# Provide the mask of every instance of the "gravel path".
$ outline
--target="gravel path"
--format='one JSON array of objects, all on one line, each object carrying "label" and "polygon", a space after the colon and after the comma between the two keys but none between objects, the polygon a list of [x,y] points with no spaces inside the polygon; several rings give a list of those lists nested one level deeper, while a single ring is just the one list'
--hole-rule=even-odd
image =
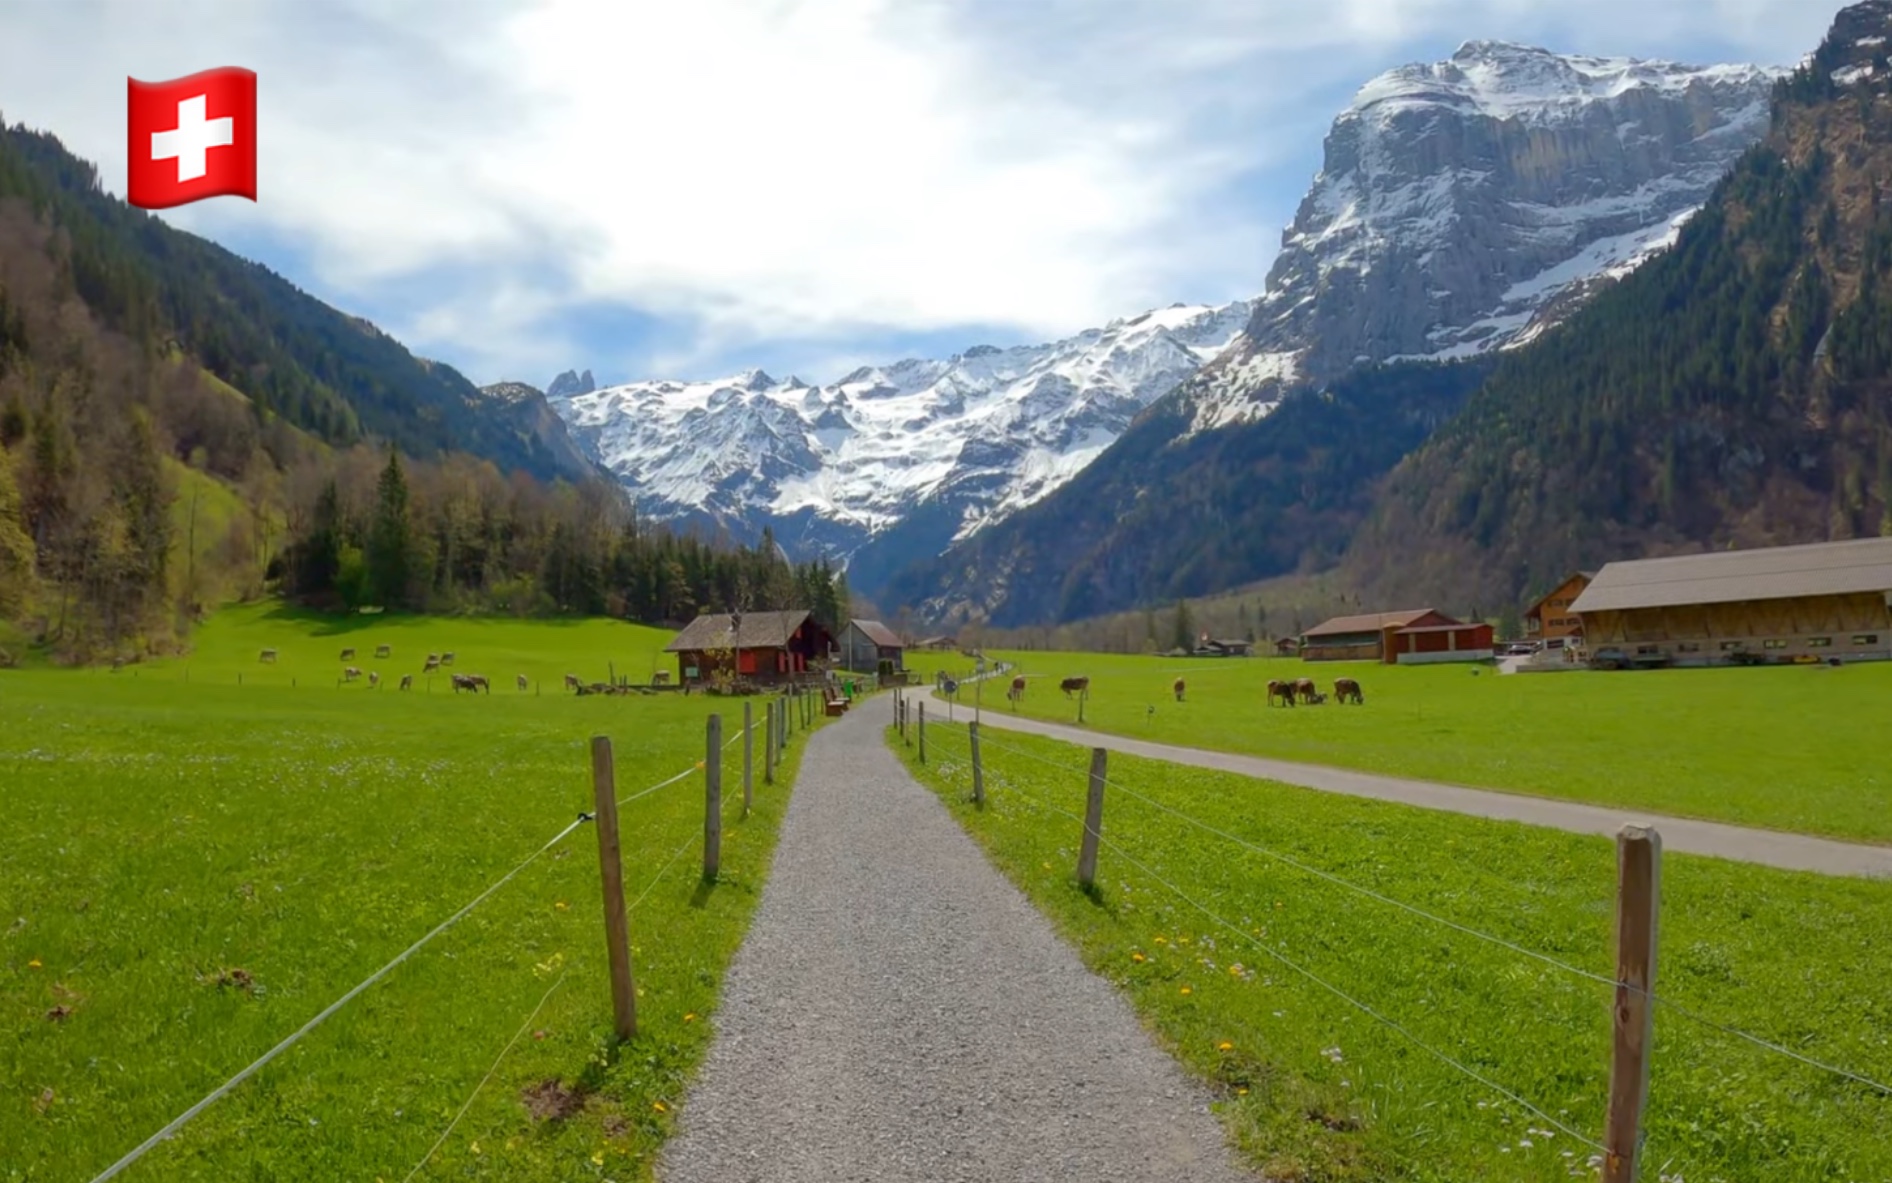
[{"label": "gravel path", "polygon": [[715,1040],[656,1175],[665,1183],[843,1182],[896,1180],[1253,1181],[1234,1165],[1207,1097],[1152,1040],[1115,989],[1088,971],[1035,908],[995,870],[936,798],[914,781],[881,741],[891,704],[879,696],[809,738],[764,898],[726,979]]},{"label": "gravel path", "polygon": [[1612,836],[1627,822],[1654,826],[1660,833],[1665,851],[1705,855],[1787,869],[1832,875],[1892,878],[1892,846],[1867,845],[1792,833],[1644,813],[1637,811],[1339,769],[1331,767],[1157,743],[1075,726],[1052,723],[996,710],[981,713],[984,727],[1018,731],[1153,759],[1235,773],[1335,793],[1377,799],[1493,819],[1516,821],[1579,833]]}]

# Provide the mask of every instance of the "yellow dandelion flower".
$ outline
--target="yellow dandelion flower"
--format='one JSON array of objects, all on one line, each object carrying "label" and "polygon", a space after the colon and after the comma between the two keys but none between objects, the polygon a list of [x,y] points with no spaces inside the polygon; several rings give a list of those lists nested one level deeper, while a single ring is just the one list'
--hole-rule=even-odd
[{"label": "yellow dandelion flower", "polygon": [[35,958],[28,962],[28,968],[37,969],[42,967],[42,963],[39,959]]},{"label": "yellow dandelion flower", "polygon": [[1186,996],[1191,995],[1193,992],[1191,986],[1184,986],[1180,988],[1180,994]]},{"label": "yellow dandelion flower", "polygon": [[471,1153],[478,1156],[481,1152],[480,1146],[477,1140],[476,1140],[471,1143]]},{"label": "yellow dandelion flower", "polygon": [[570,905],[565,901],[561,900],[556,902],[554,906],[556,910],[563,912],[568,910]]},{"label": "yellow dandelion flower", "polygon": [[1044,870],[1052,870],[1051,864],[1046,862],[1041,864]]},{"label": "yellow dandelion flower", "polygon": [[1229,967],[1229,973],[1233,976],[1240,977],[1243,972],[1242,967],[1238,965]]},{"label": "yellow dandelion flower", "polygon": [[694,1012],[686,1013],[683,1017],[683,1022],[691,1022],[695,1020],[697,1016]]},{"label": "yellow dandelion flower", "polygon": [[1246,1096],[1249,1090],[1244,1087],[1237,1089],[1237,1096]]},{"label": "yellow dandelion flower", "polygon": [[1166,944],[1168,943],[1166,938],[1162,936],[1156,936],[1154,940],[1156,944]]},{"label": "yellow dandelion flower", "polygon": [[656,1101],[652,1103],[655,1111],[660,1113],[667,1112],[667,1108],[662,1101]]},{"label": "yellow dandelion flower", "polygon": [[595,1165],[600,1166],[604,1166],[604,1153],[601,1149],[590,1155],[590,1161]]},{"label": "yellow dandelion flower", "polygon": [[1232,1051],[1234,1046],[1231,1042],[1223,1041],[1217,1045],[1218,1051]]},{"label": "yellow dandelion flower", "polygon": [[1146,960],[1145,955],[1140,952],[1135,952],[1131,955],[1134,962],[1141,963]]}]

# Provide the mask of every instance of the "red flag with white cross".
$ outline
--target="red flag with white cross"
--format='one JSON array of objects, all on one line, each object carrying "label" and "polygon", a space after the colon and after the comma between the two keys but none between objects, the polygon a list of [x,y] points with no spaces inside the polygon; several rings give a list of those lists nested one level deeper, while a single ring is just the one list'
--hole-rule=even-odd
[{"label": "red flag with white cross", "polygon": [[128,78],[128,202],[143,209],[165,209],[215,196],[237,196],[256,201],[256,73],[246,69],[226,66],[171,81],[150,83]]}]

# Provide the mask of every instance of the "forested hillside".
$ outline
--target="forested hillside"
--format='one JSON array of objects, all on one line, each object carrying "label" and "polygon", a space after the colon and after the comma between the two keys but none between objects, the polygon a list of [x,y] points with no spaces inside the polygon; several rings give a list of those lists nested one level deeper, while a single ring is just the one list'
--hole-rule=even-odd
[{"label": "forested hillside", "polygon": [[[129,659],[186,645],[192,623],[217,603],[276,590],[319,607],[526,614],[605,613],[654,622],[686,619],[699,609],[811,607],[832,626],[846,610],[846,583],[825,565],[789,566],[769,540],[747,549],[640,527],[618,488],[585,468],[576,482],[541,480],[523,458],[508,472],[490,458],[449,449],[454,429],[414,387],[386,383],[359,405],[295,362],[274,337],[270,318],[246,319],[232,308],[281,280],[246,288],[242,261],[145,218],[152,240],[182,251],[177,269],[146,273],[144,260],[106,232],[107,220],[71,216],[73,203],[111,203],[47,186],[16,150],[20,133],[6,133],[0,201],[0,665],[34,649],[60,660]],[[414,359],[392,341],[370,334],[369,353],[309,346],[333,375],[399,372],[351,369],[375,351],[437,375],[452,372]],[[263,375],[249,392],[217,375],[192,346],[205,343],[236,379]],[[296,292],[311,325],[346,319]],[[461,400],[458,375],[439,390]],[[476,395],[519,409],[520,398]]]},{"label": "forested hillside", "polygon": [[1892,75],[1883,48],[1892,30],[1892,5],[1873,3],[1846,9],[1811,62],[1778,87],[1769,137],[1740,162],[1669,253],[1644,267],[1533,346],[1508,357],[1461,415],[1395,472],[1376,516],[1354,541],[1345,568],[1354,585],[1409,600],[1485,600],[1532,594],[1575,570],[1613,559],[1673,551],[1792,543],[1892,533]]},{"label": "forested hillside", "polygon": [[73,288],[101,325],[136,341],[169,341],[264,410],[330,444],[345,445],[373,436],[420,457],[461,450],[545,477],[582,478],[587,470],[556,416],[547,416],[555,439],[522,429],[517,415],[494,414],[476,386],[450,367],[417,357],[367,321],[338,312],[266,269],[102,192],[95,166],[70,154],[54,136],[0,123],[0,202],[17,199],[54,230]]}]

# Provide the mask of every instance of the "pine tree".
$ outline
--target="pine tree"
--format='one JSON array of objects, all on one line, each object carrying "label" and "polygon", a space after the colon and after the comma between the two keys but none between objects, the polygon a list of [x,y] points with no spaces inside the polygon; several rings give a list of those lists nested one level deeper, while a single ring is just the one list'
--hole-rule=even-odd
[{"label": "pine tree", "polygon": [[1196,639],[1193,618],[1186,600],[1177,600],[1173,622],[1173,642],[1175,648],[1193,652],[1196,646]]},{"label": "pine tree", "polygon": [[34,545],[26,531],[21,497],[14,479],[11,457],[0,448],[0,619],[17,614],[29,602],[34,583]]},{"label": "pine tree", "polygon": [[398,451],[390,447],[388,462],[377,483],[376,506],[365,556],[367,567],[367,592],[380,606],[394,608],[407,607],[407,592],[413,548],[412,530],[409,515],[409,491]]}]

